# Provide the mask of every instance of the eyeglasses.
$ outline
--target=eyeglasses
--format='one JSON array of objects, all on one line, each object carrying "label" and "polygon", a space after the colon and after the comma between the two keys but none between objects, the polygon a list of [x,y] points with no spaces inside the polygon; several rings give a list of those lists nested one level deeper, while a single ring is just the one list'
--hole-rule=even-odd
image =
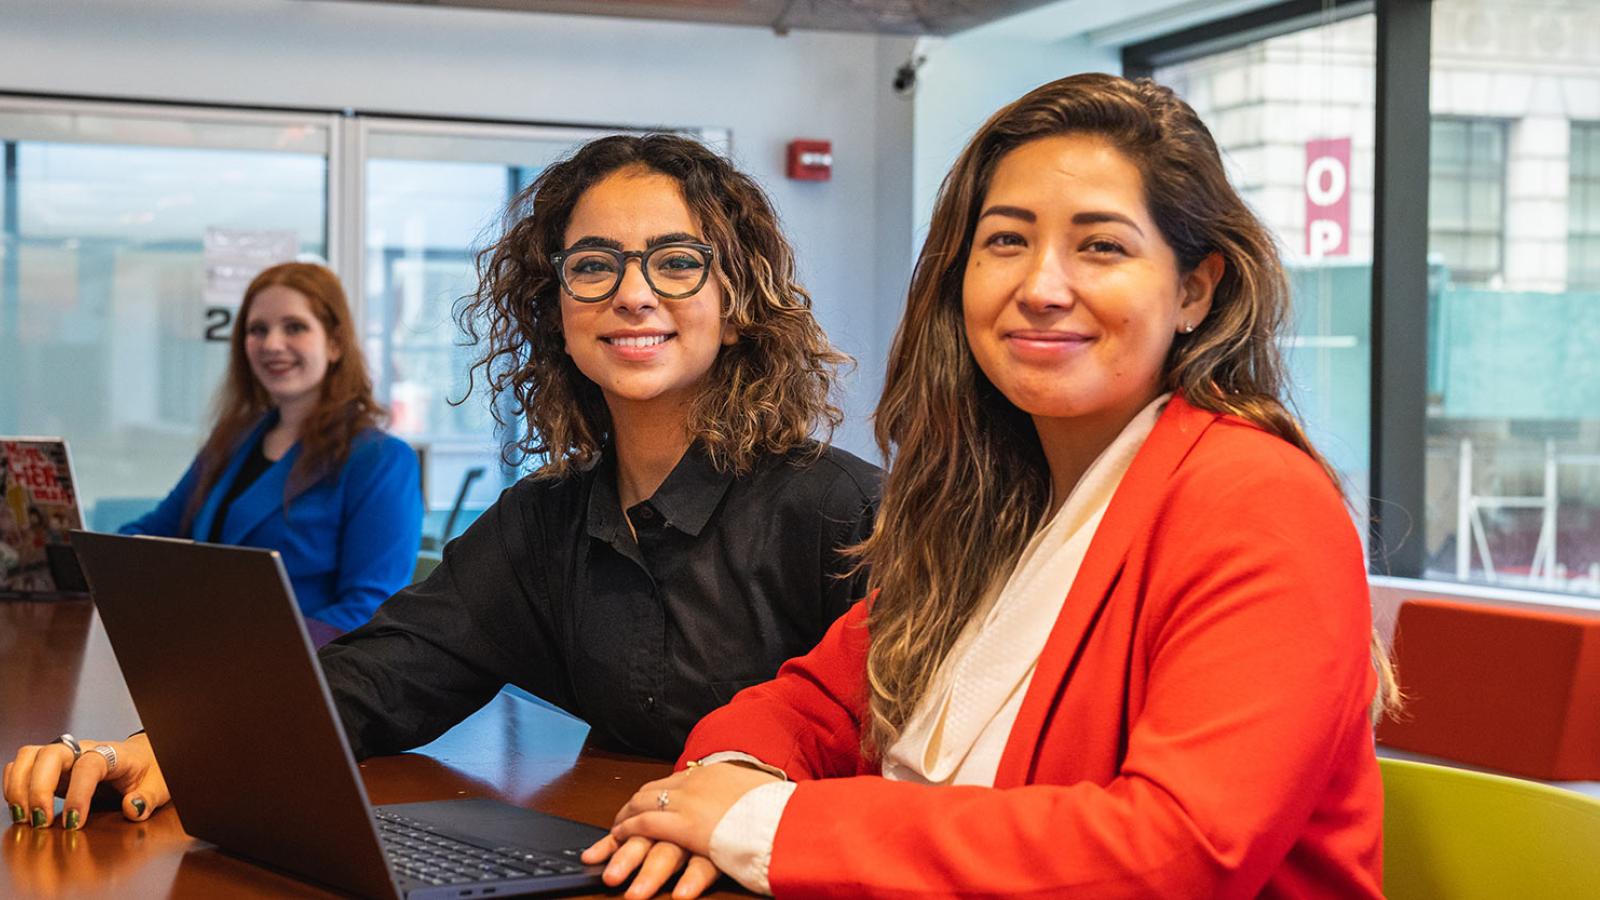
[{"label": "eyeglasses", "polygon": [[622,251],[604,247],[587,247],[565,250],[550,256],[562,286],[574,299],[586,303],[597,303],[610,299],[620,287],[627,260],[638,259],[645,281],[655,294],[665,299],[686,298],[698,292],[706,282],[714,255],[713,246],[695,242],[673,242],[660,244],[643,251]]}]

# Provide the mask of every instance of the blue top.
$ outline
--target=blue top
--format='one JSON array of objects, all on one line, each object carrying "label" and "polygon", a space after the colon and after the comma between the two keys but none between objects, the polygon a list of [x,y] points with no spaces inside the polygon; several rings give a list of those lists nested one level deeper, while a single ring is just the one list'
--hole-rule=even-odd
[{"label": "blue top", "polygon": [[[293,498],[286,511],[283,502],[287,478],[302,448],[298,442],[234,500],[222,522],[221,543],[272,549],[280,552],[302,613],[343,632],[363,624],[388,596],[411,582],[420,543],[423,512],[418,457],[407,443],[382,431],[368,428],[354,439],[349,457],[341,468]],[[267,415],[240,444],[187,530],[181,528],[183,514],[199,480],[199,458],[195,459],[174,489],[153,511],[121,527],[119,533],[191,538],[208,535],[222,500],[253,447],[278,419],[275,411]]]}]

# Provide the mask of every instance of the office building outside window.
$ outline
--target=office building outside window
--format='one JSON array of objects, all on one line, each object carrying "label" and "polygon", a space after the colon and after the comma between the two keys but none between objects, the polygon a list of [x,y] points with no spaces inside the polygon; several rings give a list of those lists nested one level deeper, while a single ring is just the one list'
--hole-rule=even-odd
[{"label": "office building outside window", "polygon": [[[1427,303],[1426,401],[1425,509],[1373,507],[1370,514],[1409,519],[1409,540],[1424,540],[1426,577],[1600,595],[1600,357],[1593,340],[1600,331],[1600,42],[1600,5],[1576,0],[1437,0],[1432,4],[1428,285],[1426,296],[1385,297],[1389,304]],[[1295,333],[1287,345],[1296,404],[1314,439],[1343,475],[1361,520],[1366,520],[1370,369],[1375,17],[1366,14],[1339,19],[1331,8],[1307,27],[1154,70],[1156,79],[1176,88],[1211,126],[1238,187],[1279,237],[1294,281]],[[1332,204],[1329,169],[1343,167],[1348,153],[1346,196]]]},{"label": "office building outside window", "polygon": [[1593,125],[1600,117],[1600,6],[1572,0],[1435,0],[1432,11],[1431,112],[1434,116],[1429,241],[1441,271],[1430,289],[1425,537],[1428,577],[1600,595],[1600,354],[1594,350],[1600,332],[1600,296],[1590,278],[1597,264],[1591,251],[1600,223],[1596,210]]},{"label": "office building outside window", "polygon": [[1573,122],[1571,128],[1571,149],[1569,157],[1568,260],[1568,280],[1570,289],[1600,293],[1600,122]]},{"label": "office building outside window", "polygon": [[1437,117],[1431,122],[1429,198],[1429,256],[1443,266],[1452,282],[1460,284],[1494,284],[1499,278],[1502,270],[1506,157],[1506,127],[1503,120]]}]

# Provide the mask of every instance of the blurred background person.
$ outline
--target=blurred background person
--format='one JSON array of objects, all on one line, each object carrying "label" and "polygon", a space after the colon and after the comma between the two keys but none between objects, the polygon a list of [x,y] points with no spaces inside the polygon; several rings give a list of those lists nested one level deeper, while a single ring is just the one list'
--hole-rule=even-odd
[{"label": "blurred background person", "polygon": [[382,600],[411,581],[421,540],[422,501],[418,460],[410,445],[380,429],[387,413],[376,401],[343,289],[332,271],[321,265],[293,261],[262,271],[247,288],[231,334],[229,366],[218,397],[216,422],[197,457],[175,487],[153,511],[119,528],[122,533],[191,538],[200,541],[267,548],[280,552],[313,640],[319,645],[367,621]]}]

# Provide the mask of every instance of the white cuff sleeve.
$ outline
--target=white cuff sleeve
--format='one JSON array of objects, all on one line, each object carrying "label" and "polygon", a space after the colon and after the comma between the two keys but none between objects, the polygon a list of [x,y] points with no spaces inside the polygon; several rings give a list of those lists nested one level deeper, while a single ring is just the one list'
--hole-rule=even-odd
[{"label": "white cuff sleeve", "polygon": [[696,762],[700,765],[705,766],[723,762],[742,763],[763,771],[785,781],[789,780],[786,773],[781,769],[763,762],[755,756],[739,751],[720,751],[709,754]]},{"label": "white cuff sleeve", "polygon": [[771,854],[777,830],[784,810],[797,785],[792,782],[773,782],[750,790],[731,806],[715,827],[710,839],[709,856],[715,865],[747,889],[762,895],[771,895],[768,876]]}]

